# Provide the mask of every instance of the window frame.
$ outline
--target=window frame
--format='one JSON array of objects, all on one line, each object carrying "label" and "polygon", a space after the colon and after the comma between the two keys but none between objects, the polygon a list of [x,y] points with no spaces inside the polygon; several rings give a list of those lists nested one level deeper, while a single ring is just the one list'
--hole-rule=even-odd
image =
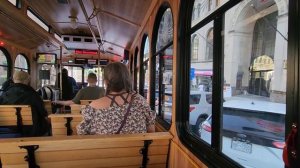
[{"label": "window frame", "polygon": [[[173,45],[174,38],[174,15],[171,6],[168,2],[163,2],[160,6],[156,14],[156,15],[153,28],[152,39],[150,43],[150,51],[152,51],[150,57],[151,57],[150,62],[150,81],[155,81],[156,77],[156,71],[155,73],[156,67],[156,57],[160,57],[162,51],[166,50],[168,48]],[[163,47],[156,51],[156,47],[158,38],[158,34],[160,23],[164,14],[167,9],[171,10],[173,26],[173,37],[172,41],[167,44]],[[159,124],[167,130],[171,129],[172,120],[170,124],[162,118],[161,115],[161,104],[159,101],[159,113],[157,118],[156,119]],[[150,85],[150,106],[152,110],[155,110],[155,82],[151,82]],[[159,80],[159,92],[160,90],[161,84],[161,80]],[[159,78],[161,78],[162,74],[160,70],[160,74]],[[173,101],[172,108],[174,107],[174,103]],[[175,50],[174,45],[173,47],[173,51]],[[160,92],[158,96],[161,96]],[[161,63],[161,58],[160,61]]]},{"label": "window frame", "polygon": [[[30,63],[28,58],[25,54],[21,53],[20,53],[18,54],[17,55],[14,61],[14,70],[17,69],[23,71],[23,70],[27,70],[30,75]],[[16,60],[18,56],[23,56],[25,58],[27,65],[28,69],[17,67],[16,66]]]},{"label": "window frame", "polygon": [[[239,165],[229,159],[226,155],[222,154],[220,133],[221,129],[221,114],[223,91],[222,92],[223,84],[222,78],[223,80],[224,51],[223,44],[224,38],[221,34],[223,29],[223,22],[225,18],[225,12],[241,2],[243,0],[232,0],[225,3],[200,21],[195,26],[191,27],[193,6],[194,6],[194,1],[181,1],[179,14],[178,33],[177,57],[176,64],[177,75],[176,84],[176,101],[175,105],[176,117],[176,127],[177,133],[181,142],[204,163],[209,167],[239,167]],[[189,131],[189,114],[188,110],[189,106],[189,87],[190,83],[189,78],[191,59],[185,55],[191,56],[191,35],[199,29],[212,21],[214,22],[213,33],[214,37],[213,46],[213,93],[212,116],[214,121],[212,124],[212,142],[210,146],[191,134]],[[299,76],[300,38],[299,32],[300,24],[299,20],[300,12],[299,10],[300,2],[289,0],[289,11],[288,15],[289,23],[288,30],[289,34],[288,53],[289,56],[287,61],[289,65],[287,69],[289,73],[287,73],[287,88],[286,92],[287,96],[287,101],[286,105],[287,109],[286,118],[286,135],[290,132],[292,123],[300,124],[300,115],[296,113],[298,112],[300,107],[298,103],[300,96],[298,93],[300,86],[298,81]],[[297,146],[297,151],[300,151],[300,140],[298,137]],[[296,163],[300,163],[299,158]],[[296,91],[297,95],[292,94]],[[292,23],[296,23],[296,25],[292,25]]]}]

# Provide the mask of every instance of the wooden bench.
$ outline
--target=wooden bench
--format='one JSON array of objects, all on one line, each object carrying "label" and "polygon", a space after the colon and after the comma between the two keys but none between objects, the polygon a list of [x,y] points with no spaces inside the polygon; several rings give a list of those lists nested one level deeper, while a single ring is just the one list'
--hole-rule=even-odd
[{"label": "wooden bench", "polygon": [[77,132],[76,127],[82,120],[82,115],[80,114],[52,114],[48,116],[50,118],[51,122],[52,132],[52,136],[64,136],[77,135]]},{"label": "wooden bench", "polygon": [[43,100],[45,108],[48,114],[48,115],[52,114],[52,102],[49,100]]},{"label": "wooden bench", "polygon": [[[0,105],[0,126],[4,132],[1,132],[1,134],[14,133],[19,133],[21,136],[24,132],[24,126],[32,126],[32,116],[31,107],[28,105]],[[3,128],[7,128],[7,132],[3,130],[5,129]]]},{"label": "wooden bench", "polygon": [[79,114],[82,112],[80,112],[82,107],[85,105],[73,104],[71,105],[70,106],[72,115],[73,114]]},{"label": "wooden bench", "polygon": [[86,105],[90,104],[93,100],[80,100],[80,104],[82,105]]},{"label": "wooden bench", "polygon": [[[99,168],[103,167],[124,168],[135,168],[139,167],[146,168],[167,168],[167,163],[170,139],[173,138],[169,132],[157,132],[157,133],[110,135],[95,135],[55,137],[16,138],[12,139],[0,140],[0,155],[3,168],[30,168],[39,166],[42,168]],[[23,160],[27,157],[27,161]]]}]

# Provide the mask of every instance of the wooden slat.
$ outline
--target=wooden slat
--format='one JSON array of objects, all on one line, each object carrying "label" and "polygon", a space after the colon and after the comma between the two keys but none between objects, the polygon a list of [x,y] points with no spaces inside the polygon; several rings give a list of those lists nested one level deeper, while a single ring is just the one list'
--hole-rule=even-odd
[{"label": "wooden slat", "polygon": [[53,117],[53,119],[60,118],[72,117],[75,118],[82,118],[82,115],[80,114],[52,114],[48,116],[48,117],[52,119]]},{"label": "wooden slat", "polygon": [[157,133],[134,134],[128,135],[94,135],[63,137],[45,137],[25,138],[3,139],[0,140],[0,153],[14,153],[20,150],[18,146],[29,145],[40,145],[39,151],[53,151],[53,148],[57,150],[72,150],[82,149],[105,148],[116,147],[139,146],[143,146],[143,140],[149,140],[153,139],[154,140],[151,145],[155,146],[156,145],[160,146],[169,144],[169,139],[173,137],[169,133],[163,132]]},{"label": "wooden slat", "polygon": [[9,108],[11,108],[22,107],[20,108],[31,107],[29,105],[0,105],[1,109],[3,107]]},{"label": "wooden slat", "polygon": [[[52,129],[52,136],[63,135],[67,136],[67,128],[54,128],[56,129]],[[73,132],[72,135],[77,135],[77,131],[76,127],[72,127]]]},{"label": "wooden slat", "polygon": [[71,114],[80,114],[81,108],[84,107],[83,105],[73,104],[71,106],[70,104],[71,110]]},{"label": "wooden slat", "polygon": [[[3,117],[5,116],[0,116],[0,121],[16,121],[17,119],[16,115],[12,116],[7,116]],[[29,116],[23,116],[22,114],[22,121],[31,121],[32,120],[32,116],[31,115]]]},{"label": "wooden slat", "polygon": [[[38,165],[42,168],[80,168],[84,167],[91,168],[108,167],[123,166],[131,166],[136,165],[138,168],[141,163],[142,159],[142,157],[138,156],[140,157],[133,157],[113,158],[98,159],[84,160],[75,160],[71,161],[51,162],[47,162],[39,163]],[[13,168],[21,168],[28,167],[27,164],[24,164],[20,165],[10,165],[6,167]],[[3,168],[7,166],[5,166],[3,165]]]},{"label": "wooden slat", "polygon": [[[16,116],[15,112],[16,113],[15,109],[14,111],[1,111],[0,113],[0,117],[11,116]],[[21,111],[21,115],[24,116],[31,116],[31,111]]]},{"label": "wooden slat", "polygon": [[[86,167],[91,168],[106,167],[127,166],[135,166],[139,167],[141,165],[142,161],[142,156],[137,156],[133,157],[118,157],[114,158],[94,159],[89,159],[85,160],[85,159],[66,161],[61,161],[55,162],[57,161],[45,162],[40,162],[37,160],[38,165],[42,167],[43,168],[54,168],[52,167],[59,168],[79,168]],[[166,163],[166,159],[167,155],[158,155],[156,156],[149,156],[149,160],[148,164],[151,165],[160,165]],[[6,167],[12,168],[27,167],[27,164],[24,160],[23,164],[17,164],[9,165],[11,164],[1,163],[3,164],[3,168]]]},{"label": "wooden slat", "polygon": [[[52,129],[62,128],[66,128],[65,125],[66,122],[53,122],[51,123]],[[76,126],[81,122],[75,122],[71,121],[71,127],[74,128],[72,127],[76,128]]]},{"label": "wooden slat", "polygon": [[[16,121],[9,120],[11,121],[0,121],[0,126],[16,126],[17,125]],[[22,124],[25,125],[32,125],[32,121],[23,121]]]}]

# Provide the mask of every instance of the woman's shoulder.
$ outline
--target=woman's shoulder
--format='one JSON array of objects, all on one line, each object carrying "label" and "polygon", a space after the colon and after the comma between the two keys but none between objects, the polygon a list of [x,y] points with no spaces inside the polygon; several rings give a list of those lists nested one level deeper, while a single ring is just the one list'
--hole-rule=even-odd
[{"label": "woman's shoulder", "polygon": [[93,100],[90,104],[91,107],[95,109],[102,109],[110,107],[110,102],[111,100],[105,96],[99,99]]}]

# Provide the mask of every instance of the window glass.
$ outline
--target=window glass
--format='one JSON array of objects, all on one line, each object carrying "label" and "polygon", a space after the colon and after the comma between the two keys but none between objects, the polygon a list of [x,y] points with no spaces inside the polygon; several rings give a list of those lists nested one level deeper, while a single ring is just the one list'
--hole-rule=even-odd
[{"label": "window glass", "polygon": [[173,41],[173,20],[171,10],[169,7],[164,13],[161,19],[158,31],[158,34],[156,46],[156,51],[158,51],[172,41]]},{"label": "window glass", "polygon": [[17,5],[17,0],[7,0],[15,6]]},{"label": "window glass", "polygon": [[192,26],[196,25],[198,23],[204,18],[214,11],[219,7],[226,3],[229,0],[195,0],[192,13]]},{"label": "window glass", "polygon": [[[285,65],[287,57],[287,43],[288,21],[287,9],[282,2],[277,4],[274,0],[267,0],[263,1],[258,0],[249,2],[242,2],[225,13],[224,40],[224,79],[224,99],[222,111],[223,117],[221,133],[222,141],[222,152],[234,161],[244,167],[265,167],[280,168],[284,167],[282,159],[282,149],[284,145],[285,134],[286,94],[287,73]],[[205,128],[212,123],[206,122]],[[210,141],[208,135],[206,141]],[[209,130],[204,133],[209,134]]]},{"label": "window glass", "polygon": [[83,68],[79,67],[71,66],[65,66],[62,68],[66,68],[68,71],[68,76],[70,76],[74,78],[76,82],[82,82],[82,72]]},{"label": "window glass", "polygon": [[8,76],[8,63],[7,58],[4,53],[0,50],[0,88],[2,88],[2,84],[7,80]]},{"label": "window glass", "polygon": [[197,61],[198,60],[198,56],[199,42],[199,37],[196,35],[192,37],[192,45],[191,43],[192,49],[192,61]]},{"label": "window glass", "polygon": [[170,47],[165,50],[164,50],[163,54],[157,56],[156,59],[157,62],[156,67],[156,82],[155,80],[156,85],[155,100],[156,100],[155,107],[157,114],[161,116],[163,119],[169,123],[171,122],[172,110],[172,74],[173,54],[173,46],[170,46]]},{"label": "window glass", "polygon": [[149,69],[149,56],[150,52],[149,48],[150,48],[149,42],[149,38],[147,36],[144,44],[143,59],[143,64],[142,66],[144,74],[144,89],[143,94],[146,99],[147,97],[147,95],[149,87],[149,76],[150,78]]},{"label": "window glass", "polygon": [[44,23],[40,18],[36,16],[36,14],[31,11],[32,10],[27,9],[27,16],[41,27],[48,32],[49,32],[49,26]]},{"label": "window glass", "polygon": [[[191,38],[195,37],[196,35],[200,37],[197,45],[199,56],[198,61],[195,62],[191,61],[190,68],[190,96],[189,121],[191,130],[196,136],[200,138],[201,125],[206,118],[211,114],[212,109],[211,102],[210,98],[212,94],[212,82],[213,62],[212,55],[208,62],[207,59],[212,52],[210,53],[204,50],[209,44],[211,49],[213,44],[212,42],[213,40],[211,35],[210,40],[207,35],[212,30],[213,26],[213,22],[211,22],[201,28],[191,35]],[[190,98],[196,98],[199,94],[199,101],[195,102],[196,101]],[[191,53],[193,55],[193,50],[196,44],[190,44],[193,46]],[[191,56],[191,60],[193,60],[193,56]]]},{"label": "window glass", "polygon": [[173,63],[173,44],[164,50],[160,51],[163,47],[165,47],[173,41],[173,21],[171,9],[167,8],[164,12],[160,21],[159,24],[157,39],[156,44],[156,52],[159,51],[161,52],[155,56],[155,61],[156,66],[155,71],[155,108],[156,112],[161,118],[171,124],[172,108],[172,73],[173,67],[172,69]]},{"label": "window glass", "polygon": [[29,68],[29,63],[27,61],[26,57],[24,55],[21,54],[17,55],[17,56],[15,60],[15,70],[19,71],[22,70],[20,71],[24,71],[28,72]]}]

